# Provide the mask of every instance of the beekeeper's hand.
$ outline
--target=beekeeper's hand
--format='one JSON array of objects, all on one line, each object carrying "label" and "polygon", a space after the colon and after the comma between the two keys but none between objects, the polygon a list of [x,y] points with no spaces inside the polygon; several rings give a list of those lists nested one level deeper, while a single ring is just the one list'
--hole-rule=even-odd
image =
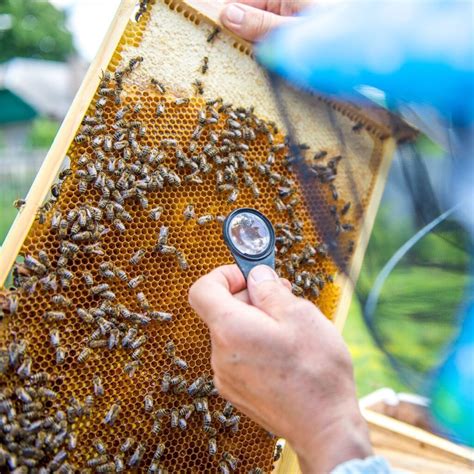
[{"label": "beekeeper's hand", "polygon": [[227,4],[221,11],[220,19],[223,25],[244,39],[255,42],[274,28],[286,22],[294,20],[291,17],[310,5],[314,4],[315,0],[227,0]]},{"label": "beekeeper's hand", "polygon": [[217,268],[194,283],[189,292],[190,304],[209,327],[212,344],[212,365],[216,387],[221,395],[232,402],[237,408],[271,432],[288,440],[298,455],[303,472],[327,473],[335,466],[349,459],[364,458],[371,455],[367,428],[358,408],[353,377],[352,362],[344,341],[333,325],[313,304],[292,294],[288,282],[280,279],[272,269],[266,266],[258,266],[251,271],[247,283],[236,264]]}]

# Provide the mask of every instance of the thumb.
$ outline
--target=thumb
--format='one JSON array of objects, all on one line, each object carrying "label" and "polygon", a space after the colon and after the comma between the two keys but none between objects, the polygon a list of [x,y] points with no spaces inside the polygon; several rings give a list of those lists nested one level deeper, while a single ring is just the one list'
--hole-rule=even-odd
[{"label": "thumb", "polygon": [[246,40],[253,42],[257,40],[279,25],[286,22],[292,18],[282,17],[278,15],[242,4],[231,3],[225,6],[221,12],[220,19],[223,25],[239,36]]},{"label": "thumb", "polygon": [[295,297],[291,292],[287,285],[282,282],[274,270],[265,265],[259,265],[252,269],[247,280],[247,289],[251,304],[276,319],[280,319],[288,308],[294,301]]}]

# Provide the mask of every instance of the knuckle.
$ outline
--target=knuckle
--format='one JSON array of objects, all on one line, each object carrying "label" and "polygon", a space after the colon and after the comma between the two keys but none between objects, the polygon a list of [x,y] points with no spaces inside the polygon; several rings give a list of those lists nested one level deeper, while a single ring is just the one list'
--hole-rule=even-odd
[{"label": "knuckle", "polygon": [[261,17],[259,21],[259,28],[260,34],[265,34],[269,32],[272,28],[272,14],[270,13],[262,13]]},{"label": "knuckle", "polygon": [[265,305],[271,305],[274,301],[276,296],[278,295],[276,285],[272,282],[268,282],[257,287],[257,296],[260,302]]}]

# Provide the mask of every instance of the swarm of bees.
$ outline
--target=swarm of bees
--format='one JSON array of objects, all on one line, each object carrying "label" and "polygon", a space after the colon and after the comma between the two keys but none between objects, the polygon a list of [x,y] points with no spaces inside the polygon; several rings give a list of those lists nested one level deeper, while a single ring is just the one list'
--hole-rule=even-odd
[{"label": "swarm of bees", "polygon": [[[203,83],[198,79],[193,83],[198,99],[166,96],[166,87],[156,79],[149,80],[157,99],[152,106],[154,121],[181,109],[193,110],[199,105],[188,141],[172,137],[148,137],[146,122],[139,118],[150,105],[140,100],[133,102],[122,94],[127,80],[143,61],[143,57],[133,57],[123,69],[103,73],[90,114],[86,115],[74,140],[75,161],[63,171],[51,189],[51,196],[38,212],[38,225],[47,225],[57,244],[57,251],[39,250],[35,255],[27,253],[13,271],[15,291],[0,293],[0,314],[15,316],[21,299],[39,293],[47,295],[48,306],[42,313],[42,323],[47,330],[49,347],[54,351],[54,363],[59,372],[70,357],[78,366],[88,366],[104,354],[126,354],[121,358],[123,374],[132,379],[143,368],[151,327],[156,331],[174,324],[175,314],[154,305],[145,288],[149,277],[142,267],[147,258],[158,258],[185,274],[190,270],[189,255],[178,245],[180,229],[172,229],[166,220],[167,202],[150,205],[164,191],[213,183],[216,198],[226,206],[236,206],[243,195],[251,196],[257,206],[260,199],[270,201],[279,221],[275,221],[277,256],[277,271],[290,279],[295,294],[315,299],[333,282],[333,274],[322,271],[318,263],[329,257],[325,243],[306,239],[307,225],[301,215],[304,203],[292,173],[292,163],[287,146],[275,124],[258,118],[252,108],[235,107],[219,98],[203,100]],[[180,355],[174,342],[170,339],[163,348],[170,369],[155,374],[159,395],[152,390],[144,395],[141,408],[150,421],[151,431],[156,440],[153,455],[144,440],[128,437],[117,451],[98,438],[94,443],[94,454],[89,453],[84,466],[77,466],[71,459],[80,439],[73,426],[77,418],[99,416],[104,427],[113,427],[121,422],[125,400],[110,399],[106,408],[97,409],[107,395],[101,375],[93,374],[89,393],[82,402],[72,397],[64,411],[48,401],[60,396],[47,386],[52,377],[45,372],[33,373],[26,342],[13,342],[0,353],[2,374],[14,375],[14,389],[3,387],[0,396],[0,413],[3,430],[0,434],[0,465],[14,472],[102,472],[125,472],[131,469],[161,474],[168,472],[171,448],[166,438],[159,438],[167,430],[178,433],[198,429],[206,439],[206,453],[221,474],[230,474],[246,463],[222,447],[219,439],[238,435],[242,420],[228,401],[219,409],[219,397],[209,372],[190,377],[190,362]],[[335,183],[341,156],[321,149],[312,156],[311,172],[316,183],[326,189],[333,202],[331,209],[337,234],[350,233],[354,228],[344,219],[351,209],[351,202],[341,202]],[[143,244],[127,256],[127,265],[118,265],[103,243],[111,235],[125,236],[133,225],[135,212],[142,212],[156,231],[153,245]],[[206,211],[189,201],[178,209],[183,228],[204,232],[224,223],[225,214]],[[62,329],[72,319],[82,325],[84,336],[71,351]],[[76,207],[60,205],[65,183],[82,197]],[[87,301],[77,305],[69,295],[78,285],[86,289]],[[266,150],[260,161],[249,157],[256,141],[265,143]],[[82,268],[76,262],[85,257],[92,267]],[[137,20],[144,14],[148,2],[141,2]],[[158,403],[164,395],[170,398],[169,406]],[[256,474],[265,472],[259,466],[246,471]],[[124,287],[132,296],[125,300],[120,293]],[[201,73],[207,73],[208,59],[204,58]],[[217,28],[207,37],[210,43],[219,32]],[[309,153],[308,147],[301,145],[302,153]],[[273,190],[271,199],[263,188]],[[274,441],[266,442],[273,449]]]}]

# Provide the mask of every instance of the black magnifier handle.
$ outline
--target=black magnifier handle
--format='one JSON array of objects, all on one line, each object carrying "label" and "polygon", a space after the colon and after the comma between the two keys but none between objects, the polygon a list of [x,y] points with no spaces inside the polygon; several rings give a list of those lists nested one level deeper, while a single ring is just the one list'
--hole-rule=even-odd
[{"label": "black magnifier handle", "polygon": [[272,225],[268,218],[258,211],[251,208],[239,208],[230,213],[226,218],[223,225],[223,238],[233,257],[240,270],[241,270],[246,280],[253,267],[263,264],[275,269],[275,233]]}]

